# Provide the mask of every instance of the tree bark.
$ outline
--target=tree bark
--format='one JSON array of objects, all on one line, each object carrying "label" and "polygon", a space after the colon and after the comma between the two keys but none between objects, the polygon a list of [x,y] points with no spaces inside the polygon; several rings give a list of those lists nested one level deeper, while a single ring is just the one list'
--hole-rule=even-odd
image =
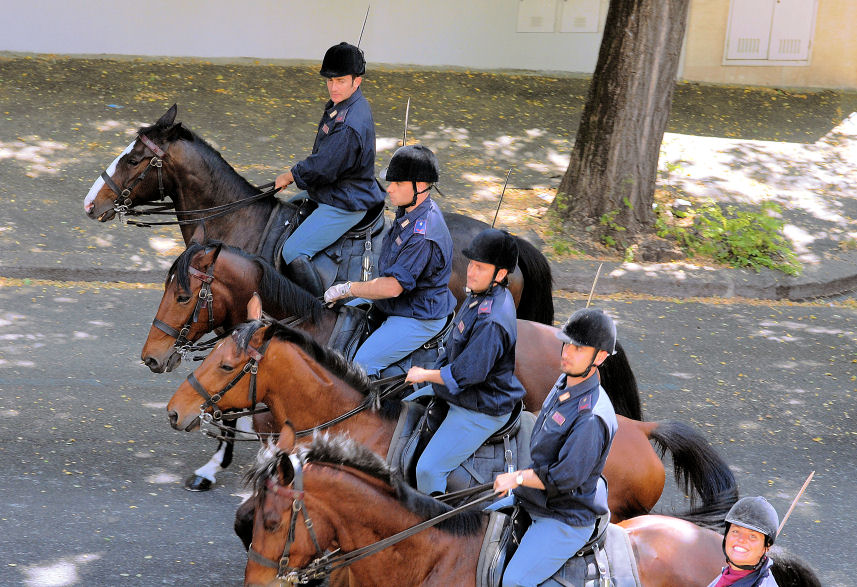
[{"label": "tree bark", "polygon": [[630,237],[652,231],[654,224],[653,201],[660,147],[668,119],[686,24],[689,0],[611,0],[598,59],[568,167],[551,208],[572,227],[594,227],[596,235],[608,235],[620,243]]}]

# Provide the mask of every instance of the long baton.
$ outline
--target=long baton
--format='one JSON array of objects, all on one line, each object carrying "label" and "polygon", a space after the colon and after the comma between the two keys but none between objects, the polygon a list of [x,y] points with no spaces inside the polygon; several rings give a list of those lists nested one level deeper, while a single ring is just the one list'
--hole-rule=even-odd
[{"label": "long baton", "polygon": [[410,98],[408,97],[404,122],[402,146],[406,146],[407,142],[407,132],[408,128],[409,112]]},{"label": "long baton", "polygon": [[372,4],[367,4],[367,9],[366,13],[359,37],[357,45],[358,49],[362,40],[362,36],[365,29],[366,23],[368,19],[369,12],[371,5]]},{"label": "long baton", "polygon": [[815,471],[812,471],[805,481],[784,517],[780,523],[777,532],[778,536],[783,527],[796,505],[798,501],[805,491],[808,485],[812,479],[814,475]]},{"label": "long baton", "polygon": [[513,167],[510,167],[506,175],[504,183],[498,203],[497,209],[496,209],[494,218],[492,222],[491,227],[493,228],[496,222],[502,202],[506,188],[508,183],[509,177],[512,171]]},{"label": "long baton", "polygon": [[587,302],[585,307],[588,308],[591,302],[592,297],[598,280],[603,263],[600,263],[595,276]]}]

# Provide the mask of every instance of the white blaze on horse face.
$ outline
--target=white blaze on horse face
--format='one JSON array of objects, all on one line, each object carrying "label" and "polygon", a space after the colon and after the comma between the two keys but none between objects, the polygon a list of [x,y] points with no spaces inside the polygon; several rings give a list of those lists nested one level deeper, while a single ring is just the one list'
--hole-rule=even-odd
[{"label": "white blaze on horse face", "polygon": [[[90,189],[84,200],[84,209],[87,213],[93,208],[95,199],[100,190],[106,184],[100,175]],[[136,143],[136,139],[135,139],[118,155],[106,170],[107,175],[111,177],[115,172],[118,162],[123,156],[131,151]]]}]

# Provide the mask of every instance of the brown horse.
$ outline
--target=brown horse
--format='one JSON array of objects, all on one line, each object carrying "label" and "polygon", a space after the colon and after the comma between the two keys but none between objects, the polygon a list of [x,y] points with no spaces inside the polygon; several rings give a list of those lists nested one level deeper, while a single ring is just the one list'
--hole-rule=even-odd
[{"label": "brown horse", "polygon": [[[177,108],[174,104],[154,125],[139,129],[138,136],[110,165],[103,175],[94,183],[84,201],[84,210],[90,218],[104,222],[114,218],[117,209],[133,210],[134,206],[170,197],[173,201],[185,243],[189,244],[196,228],[205,217],[206,235],[245,250],[258,253],[261,239],[276,202],[274,195],[265,196],[232,168],[215,149],[180,123],[175,122]],[[553,322],[552,278],[550,266],[542,253],[526,240],[516,237],[519,250],[518,269],[509,276],[510,288],[521,318],[548,324]],[[486,223],[462,214],[446,213],[444,217],[453,239],[453,273],[448,287],[460,302],[464,297],[467,261],[461,252],[479,232],[488,227]],[[210,214],[188,212],[215,207],[219,210]]]},{"label": "brown horse", "polygon": [[[217,329],[230,330],[244,321],[247,305],[254,293],[259,294],[264,312],[275,319],[301,318],[296,326],[323,344],[327,345],[339,314],[279,273],[271,264],[258,257],[216,241],[203,244],[194,242],[174,261],[167,275],[164,293],[141,353],[141,359],[154,372],[170,371],[180,363],[182,345],[195,342],[207,333]],[[527,391],[525,406],[532,411],[538,411],[559,374],[561,345],[554,327],[519,319],[515,374]],[[609,357],[600,368],[602,383],[617,413],[635,420],[642,419],[639,396],[635,378],[621,344],[617,344],[617,354]],[[210,301],[205,308],[199,307],[203,298]]]},{"label": "brown horse", "polygon": [[[255,513],[248,561],[245,570],[245,586],[281,585],[277,570],[284,556],[282,575],[296,578],[324,553],[334,553],[332,559],[378,542],[450,510],[449,506],[413,490],[392,473],[380,458],[348,438],[317,436],[309,448],[303,447],[294,456],[300,467],[299,487],[295,487],[295,466],[287,453],[276,451],[247,475],[254,488]],[[488,517],[480,512],[471,510],[463,512],[347,566],[354,583],[365,586],[380,585],[397,586],[476,585],[476,569]],[[643,516],[620,523],[628,533],[641,581],[645,587],[706,586],[718,575],[724,562],[721,547],[722,535],[676,518],[661,516]],[[821,585],[811,569],[781,550],[771,552],[778,585]],[[709,519],[722,521],[729,505],[721,503],[705,512]]]},{"label": "brown horse", "polygon": [[[205,410],[211,412],[215,402],[218,410],[252,408],[258,400],[268,405],[275,421],[281,423],[289,419],[300,429],[309,429],[338,420],[345,413],[370,404],[366,395],[370,385],[362,369],[347,362],[340,353],[321,346],[304,333],[276,323],[267,325],[258,320],[261,310],[257,306],[250,311],[252,321],[238,327],[229,338],[224,339],[176,391],[166,407],[173,429],[191,431],[199,425],[201,395],[217,395],[217,402],[206,401]],[[701,435],[688,426],[677,422],[639,422],[618,416],[619,424],[604,470],[609,486],[609,503],[615,519],[623,519],[650,512],[664,489],[664,465],[648,440],[654,440],[661,449],[672,451],[676,481],[693,497],[698,496],[705,505],[729,495],[738,498],[733,474]],[[387,454],[401,408],[400,401],[384,400],[379,411],[364,409],[332,426],[331,430],[346,432],[378,454]],[[255,377],[240,376],[248,371],[255,373]]]}]

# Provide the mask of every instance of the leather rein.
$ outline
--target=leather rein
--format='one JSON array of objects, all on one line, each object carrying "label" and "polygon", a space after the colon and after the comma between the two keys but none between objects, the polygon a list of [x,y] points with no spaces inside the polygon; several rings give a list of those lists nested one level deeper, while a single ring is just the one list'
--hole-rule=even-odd
[{"label": "leather rein", "polygon": [[[159,222],[151,222],[127,220],[127,224],[144,227],[194,224],[231,213],[235,210],[272,196],[278,191],[274,186],[274,181],[255,188],[261,193],[229,203],[202,209],[177,211],[174,203],[165,201],[168,196],[165,191],[163,179],[163,166],[167,153],[143,134],[138,134],[138,138],[153,154],[146,168],[120,188],[109,175],[105,169],[100,176],[116,196],[113,202],[113,210],[120,216],[167,215],[186,215],[209,214],[199,218]],[[141,183],[152,168],[157,168],[158,180],[159,200],[147,203],[148,208],[136,208],[131,196],[132,191]]]},{"label": "leather rein", "polygon": [[[292,514],[286,541],[282,556],[277,560],[267,558],[254,549],[251,543],[248,549],[248,559],[258,564],[278,570],[276,580],[290,584],[306,584],[311,581],[324,579],[334,572],[385,549],[472,507],[495,497],[493,490],[487,494],[413,526],[386,538],[348,552],[338,554],[340,549],[324,553],[318,542],[310,516],[304,500],[302,461],[295,455],[288,455],[294,470],[294,478],[289,487],[282,487],[272,479],[267,480],[264,491],[270,491],[292,500]],[[289,567],[291,547],[295,539],[295,530],[298,514],[302,515],[315,549],[315,557],[304,567]],[[457,493],[475,494],[493,488],[493,483],[487,483]]]}]

